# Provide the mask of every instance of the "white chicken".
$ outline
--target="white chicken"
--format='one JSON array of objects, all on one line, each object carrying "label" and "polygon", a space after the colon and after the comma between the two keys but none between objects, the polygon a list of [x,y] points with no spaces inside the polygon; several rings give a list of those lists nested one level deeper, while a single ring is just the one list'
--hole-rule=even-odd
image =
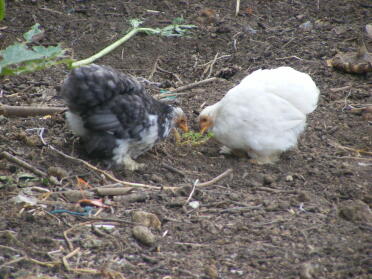
[{"label": "white chicken", "polygon": [[317,105],[319,94],[319,90],[310,76],[289,67],[280,67],[275,69],[263,70],[258,70],[245,77],[238,85],[233,88],[216,104],[207,107],[199,114],[199,125],[202,133],[208,130],[212,132],[215,138],[224,145],[221,149],[221,153],[229,153],[246,152],[256,162],[260,164],[273,163],[278,160],[281,152],[296,146],[298,137],[304,129],[306,124],[306,115],[314,111]]}]

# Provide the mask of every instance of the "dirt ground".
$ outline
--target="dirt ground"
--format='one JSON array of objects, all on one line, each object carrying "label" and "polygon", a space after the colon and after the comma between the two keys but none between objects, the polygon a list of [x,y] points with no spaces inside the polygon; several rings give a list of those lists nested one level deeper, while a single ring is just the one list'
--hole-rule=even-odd
[{"label": "dirt ground", "polygon": [[[177,17],[184,17],[185,23],[198,25],[187,37],[165,37],[138,35],[97,62],[136,76],[162,83],[174,88],[211,77],[221,77],[218,81],[186,91],[175,100],[187,113],[192,129],[197,130],[196,118],[202,105],[215,103],[245,76],[256,69],[287,65],[310,74],[320,88],[321,96],[318,107],[309,117],[307,129],[300,138],[298,148],[284,153],[277,164],[264,166],[251,164],[247,159],[219,155],[219,144],[213,140],[199,146],[177,145],[172,136],[138,159],[147,167],[137,172],[113,170],[116,179],[152,185],[159,188],[136,187],[124,195],[104,195],[104,202],[112,207],[106,208],[95,217],[77,216],[66,213],[50,214],[55,209],[83,210],[75,204],[81,198],[100,197],[90,188],[115,183],[100,173],[75,160],[67,159],[43,144],[35,128],[44,128],[43,138],[46,143],[65,153],[82,159],[100,168],[101,164],[89,158],[82,152],[78,141],[66,127],[63,113],[48,117],[0,117],[0,149],[55,177],[46,179],[5,158],[0,159],[0,278],[297,278],[371,278],[372,268],[372,191],[372,125],[361,114],[348,112],[348,108],[372,103],[372,76],[346,74],[327,67],[325,61],[340,51],[355,51],[364,26],[372,19],[372,6],[369,0],[309,1],[305,0],[241,1],[240,14],[235,16],[235,1],[155,1],[151,0],[135,1],[21,1],[7,1],[7,18],[0,23],[0,50],[18,40],[36,22],[45,29],[45,36],[38,43],[45,46],[61,43],[78,59],[89,57],[122,36],[129,27],[128,20],[134,18],[144,20],[143,26],[164,27]],[[0,77],[0,102],[9,105],[65,106],[56,96],[57,91],[68,71],[64,66],[14,77]],[[153,222],[142,241],[134,237],[132,213],[139,210],[155,214],[162,224]],[[212,179],[232,168],[227,176],[206,186],[196,186],[190,201],[199,202],[199,207],[193,208],[186,202],[197,179],[202,183]],[[16,203],[14,198],[21,194],[38,199],[38,204]],[[152,86],[149,91],[157,95],[160,89]],[[372,50],[372,42],[366,39],[367,46]],[[153,71],[156,61],[161,68]],[[49,167],[60,167],[57,172]],[[77,177],[88,183],[78,182]],[[170,189],[162,186],[178,187]]]}]

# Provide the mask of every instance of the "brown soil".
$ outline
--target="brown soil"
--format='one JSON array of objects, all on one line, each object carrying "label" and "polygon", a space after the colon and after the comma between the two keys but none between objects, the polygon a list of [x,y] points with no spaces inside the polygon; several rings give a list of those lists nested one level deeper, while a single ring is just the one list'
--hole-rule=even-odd
[{"label": "brown soil", "polygon": [[[0,161],[0,278],[278,278],[371,278],[371,207],[372,156],[356,150],[371,151],[371,122],[347,110],[348,105],[358,106],[372,103],[370,75],[350,75],[327,68],[325,61],[340,51],[355,51],[362,30],[371,18],[371,3],[367,0],[309,1],[305,0],[261,1],[242,1],[239,16],[234,16],[235,1],[190,0],[182,1],[61,1],[8,1],[6,19],[0,23],[0,49],[17,41],[37,21],[45,30],[45,36],[38,44],[53,45],[60,42],[71,51],[76,59],[86,58],[122,36],[129,27],[127,19],[138,18],[144,20],[144,26],[166,26],[172,19],[183,16],[186,22],[198,26],[189,37],[173,38],[138,35],[97,62],[139,77],[149,78],[156,61],[160,59],[161,67],[170,73],[156,71],[150,79],[176,87],[218,75],[222,80],[192,90],[176,99],[189,116],[191,128],[197,129],[196,117],[203,103],[213,104],[246,75],[256,69],[288,65],[310,74],[322,91],[318,109],[310,115],[306,132],[302,135],[297,149],[284,153],[276,165],[262,166],[252,164],[246,159],[219,155],[218,143],[212,140],[200,146],[177,146],[172,137],[138,159],[148,167],[136,172],[114,171],[115,176],[123,180],[160,186],[182,186],[176,191],[140,188],[140,199],[133,199],[129,196],[108,196],[105,202],[114,206],[99,213],[99,217],[131,221],[131,211],[140,210],[156,214],[161,222],[161,230],[152,228],[156,241],[150,246],[142,245],[132,234],[133,225],[129,222],[115,223],[112,230],[80,225],[85,221],[78,217],[66,214],[51,215],[49,211],[62,208],[76,211],[75,200],[69,196],[60,197],[43,195],[33,190],[33,194],[47,205],[26,206],[11,199],[37,186],[56,192],[79,189],[75,176],[82,178],[93,187],[113,183],[81,163],[67,159],[43,145],[33,128],[45,128],[44,140],[63,152],[83,159],[99,167],[101,163],[90,160],[80,151],[78,142],[67,128],[62,114],[50,117],[0,118],[0,151],[7,151],[46,173],[50,166],[63,168],[69,176],[60,183],[42,183],[36,174],[33,180],[23,174],[31,172],[6,159]],[[69,70],[60,66],[26,75],[0,78],[1,103],[11,105],[38,105],[63,106],[63,102],[54,96]],[[231,174],[214,184],[196,188],[191,200],[201,202],[196,210],[184,204],[196,179],[202,182],[210,180],[230,168],[234,169]],[[69,267],[61,259],[77,247],[81,249],[67,260]],[[313,25],[308,31],[299,26],[309,20]],[[72,248],[66,242],[63,232],[73,227],[68,234]],[[205,67],[218,56],[210,71]],[[152,94],[160,93],[158,88],[150,88]],[[367,47],[372,48],[372,43],[367,41]],[[163,166],[172,166],[178,172]]]}]

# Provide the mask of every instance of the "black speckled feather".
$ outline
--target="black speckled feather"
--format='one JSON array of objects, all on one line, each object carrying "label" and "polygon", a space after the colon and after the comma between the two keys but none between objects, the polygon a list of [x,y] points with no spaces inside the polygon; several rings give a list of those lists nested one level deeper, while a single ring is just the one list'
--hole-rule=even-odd
[{"label": "black speckled feather", "polygon": [[[84,131],[77,131],[76,127],[74,132],[83,137],[87,152],[99,157],[113,157],[113,148],[117,147],[117,140],[126,140],[137,145],[141,142],[152,125],[157,125],[157,140],[161,139],[166,136],[170,129],[172,122],[173,112],[174,108],[166,104],[159,102],[147,94],[142,84],[133,78],[124,74],[120,73],[109,67],[92,64],[72,70],[64,82],[61,89],[61,95],[65,100],[70,111],[73,115],[80,117]],[[147,150],[135,150],[134,157]],[[157,123],[150,116],[155,114]],[[142,146],[141,149],[147,149]]]}]

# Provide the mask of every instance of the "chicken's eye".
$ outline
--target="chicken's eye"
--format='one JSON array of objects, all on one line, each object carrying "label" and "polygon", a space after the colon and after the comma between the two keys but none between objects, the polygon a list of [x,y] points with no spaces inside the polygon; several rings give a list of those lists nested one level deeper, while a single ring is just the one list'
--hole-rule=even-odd
[{"label": "chicken's eye", "polygon": [[204,123],[208,121],[207,120],[206,118],[202,118],[201,121],[202,122]]}]

